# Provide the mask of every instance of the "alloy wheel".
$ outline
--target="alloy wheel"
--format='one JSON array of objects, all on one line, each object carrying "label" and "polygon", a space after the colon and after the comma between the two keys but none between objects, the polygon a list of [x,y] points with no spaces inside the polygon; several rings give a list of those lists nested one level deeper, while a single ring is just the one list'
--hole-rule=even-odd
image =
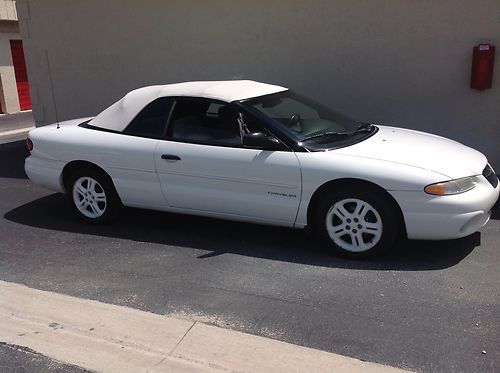
[{"label": "alloy wheel", "polygon": [[92,219],[96,219],[100,217],[105,213],[107,205],[107,199],[103,187],[94,179],[90,177],[79,177],[73,185],[73,201],[79,212],[88,218]]},{"label": "alloy wheel", "polygon": [[331,240],[338,246],[344,250],[351,252],[362,252],[367,251],[375,247],[382,237],[383,226],[381,216],[374,207],[365,201],[354,198],[348,198],[336,202],[328,211],[326,215],[326,229]]}]

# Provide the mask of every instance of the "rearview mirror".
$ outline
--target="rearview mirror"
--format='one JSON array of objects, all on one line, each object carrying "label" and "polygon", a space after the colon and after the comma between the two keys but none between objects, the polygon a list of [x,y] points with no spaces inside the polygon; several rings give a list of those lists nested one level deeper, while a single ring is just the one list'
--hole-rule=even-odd
[{"label": "rearview mirror", "polygon": [[284,150],[285,148],[283,144],[279,140],[272,136],[269,136],[261,132],[255,132],[253,133],[244,134],[242,140],[242,144],[247,147],[265,150]]}]

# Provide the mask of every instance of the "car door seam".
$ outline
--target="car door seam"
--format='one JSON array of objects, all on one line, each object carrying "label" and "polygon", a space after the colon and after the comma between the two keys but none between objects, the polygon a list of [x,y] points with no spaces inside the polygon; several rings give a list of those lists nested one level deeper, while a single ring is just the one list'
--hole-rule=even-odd
[{"label": "car door seam", "polygon": [[300,209],[302,205],[303,201],[303,177],[302,168],[299,157],[297,156],[295,152],[293,152],[293,153],[297,160],[299,168],[300,176],[300,188],[299,186],[300,192],[300,197],[299,202],[295,216],[294,223],[293,221],[293,226],[296,227],[296,225]]}]

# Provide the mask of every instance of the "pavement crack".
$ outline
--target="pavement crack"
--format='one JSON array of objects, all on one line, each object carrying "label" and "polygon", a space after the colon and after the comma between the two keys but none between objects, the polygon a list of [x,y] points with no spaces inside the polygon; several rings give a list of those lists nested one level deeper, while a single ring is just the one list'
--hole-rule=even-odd
[{"label": "pavement crack", "polygon": [[197,323],[196,321],[192,323],[192,324],[184,334],[180,340],[178,342],[166,356],[165,356],[159,361],[146,371],[146,373],[150,372],[155,368],[161,365],[167,358],[172,357],[173,352],[174,352],[179,345],[180,345],[187,335],[192,329],[196,324]]},{"label": "pavement crack", "polygon": [[197,323],[197,321],[195,321],[188,329],[179,341],[173,348],[169,353],[168,356],[172,356],[173,353],[179,345],[180,345],[187,335]]}]

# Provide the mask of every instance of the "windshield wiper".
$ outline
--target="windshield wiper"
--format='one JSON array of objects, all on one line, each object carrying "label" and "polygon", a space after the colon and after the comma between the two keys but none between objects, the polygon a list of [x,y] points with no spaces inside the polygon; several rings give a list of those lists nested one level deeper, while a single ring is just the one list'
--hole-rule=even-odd
[{"label": "windshield wiper", "polygon": [[370,123],[361,123],[356,130],[352,131],[344,132],[326,132],[310,136],[305,138],[301,140],[301,142],[306,141],[317,138],[326,137],[350,137],[354,135],[355,134],[372,132],[374,126]]},{"label": "windshield wiper", "polygon": [[325,137],[329,136],[336,137],[350,137],[352,134],[352,132],[323,132],[325,133],[318,134],[303,138],[301,141],[301,142],[306,141],[317,138]]}]

